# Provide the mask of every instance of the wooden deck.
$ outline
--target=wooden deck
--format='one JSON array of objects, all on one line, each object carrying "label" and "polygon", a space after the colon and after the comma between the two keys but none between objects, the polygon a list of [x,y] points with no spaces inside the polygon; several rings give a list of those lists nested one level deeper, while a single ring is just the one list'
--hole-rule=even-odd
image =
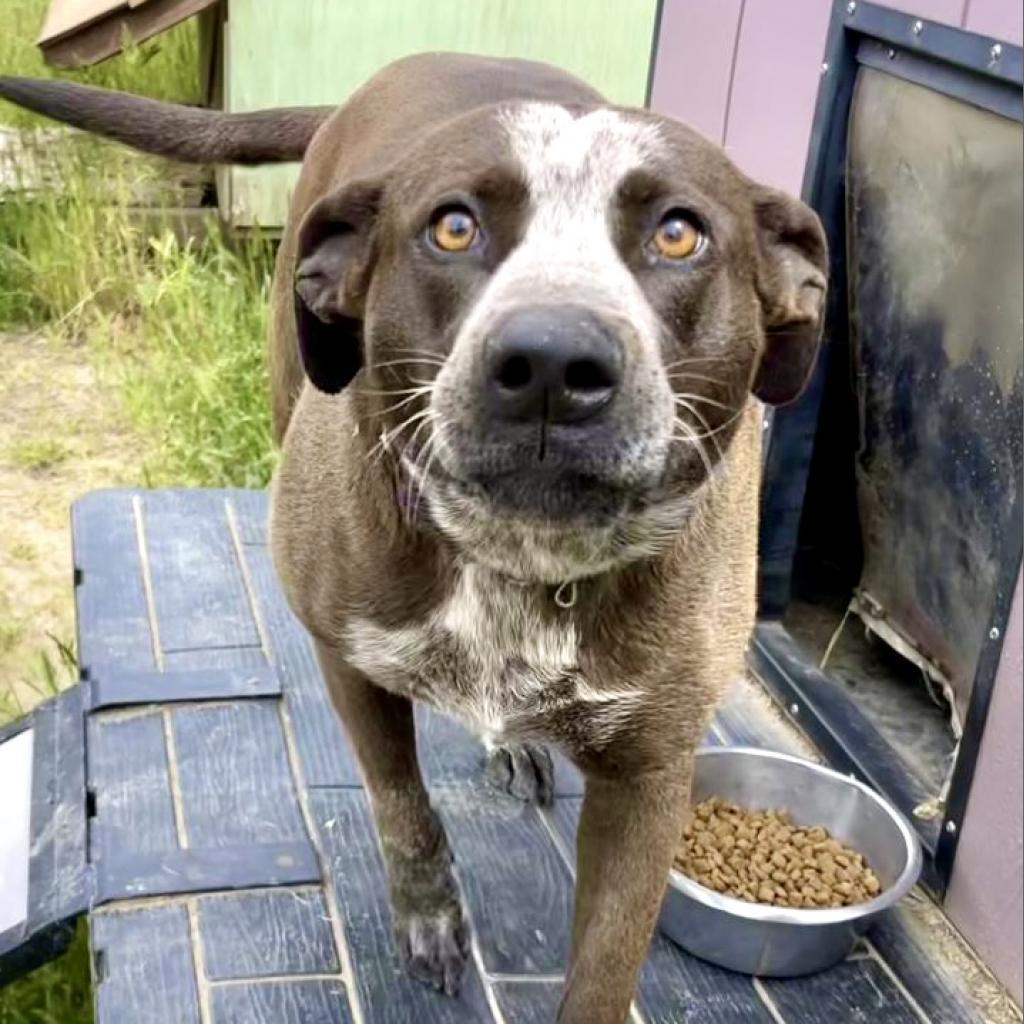
[{"label": "wooden deck", "polygon": [[[444,998],[407,979],[393,964],[385,880],[365,792],[317,670],[308,638],[287,608],[274,579],[264,536],[265,497],[245,491],[107,492],[88,495],[73,508],[79,647],[84,682],[36,721],[38,756],[83,745],[91,817],[58,837],[37,835],[32,880],[33,905],[75,896],[89,913],[99,1024],[386,1024],[484,1022],[532,1024],[554,1020],[569,928],[580,777],[568,763],[559,761],[555,807],[543,812],[495,794],[480,779],[482,748],[458,726],[429,712],[419,715],[422,766],[453,845],[475,936],[472,960],[460,998]],[[757,981],[704,964],[656,936],[640,981],[635,1017],[651,1024],[910,1022],[961,1024],[988,1020],[995,991],[927,900],[915,894],[841,966],[820,976],[792,981]],[[752,688],[740,687],[719,715],[708,743],[743,743],[793,750],[799,743]],[[81,869],[57,870],[79,851]]]}]

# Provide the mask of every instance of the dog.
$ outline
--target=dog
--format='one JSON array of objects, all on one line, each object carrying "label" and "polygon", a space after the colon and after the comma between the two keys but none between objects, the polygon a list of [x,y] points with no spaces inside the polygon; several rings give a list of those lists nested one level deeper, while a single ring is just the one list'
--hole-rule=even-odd
[{"label": "dog", "polygon": [[646,110],[615,106],[569,73],[534,62],[433,53],[402,59],[379,72],[337,109],[303,108],[235,115],[178,107],[61,82],[0,78],[0,97],[147,151],[204,163],[303,160],[276,261],[269,348],[274,426],[283,454],[272,486],[271,541],[275,566],[291,606],[313,637],[320,666],[365,776],[387,870],[397,947],[411,973],[437,988],[456,993],[467,952],[467,928],[444,832],[417,767],[412,701],[421,701],[466,723],[484,739],[491,776],[523,799],[551,800],[550,744],[564,751],[585,776],[571,950],[558,1018],[564,1024],[619,1024],[626,1019],[687,811],[694,753],[725,687],[741,673],[755,613],[756,534],[763,407],[797,399],[816,363],[826,290],[827,246],[819,219],[803,202],[747,179],[719,148],[683,124]]}]

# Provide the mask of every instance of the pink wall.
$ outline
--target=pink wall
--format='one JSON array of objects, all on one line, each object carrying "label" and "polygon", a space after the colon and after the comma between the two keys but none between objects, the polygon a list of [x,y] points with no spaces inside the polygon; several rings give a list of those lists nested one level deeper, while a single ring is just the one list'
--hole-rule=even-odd
[{"label": "pink wall", "polygon": [[1022,604],[1022,580],[1019,575],[993,696],[947,898],[947,909],[952,919],[1020,1003],[1024,1000],[1024,978],[1022,936],[1024,929],[1024,696],[1024,608]]},{"label": "pink wall", "polygon": [[[659,47],[656,59],[651,107],[689,123],[721,144],[746,172],[760,181],[799,193],[832,6],[831,0],[664,0]],[[1019,44],[1024,40],[1024,8],[1019,0],[902,0],[888,5],[925,19],[956,25]]]}]

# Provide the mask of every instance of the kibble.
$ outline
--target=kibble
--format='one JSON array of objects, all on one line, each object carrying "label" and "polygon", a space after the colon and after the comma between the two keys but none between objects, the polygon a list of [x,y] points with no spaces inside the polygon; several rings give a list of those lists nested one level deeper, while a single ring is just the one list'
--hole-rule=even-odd
[{"label": "kibble", "polygon": [[699,883],[718,892],[753,903],[802,908],[834,908],[866,902],[881,893],[882,885],[861,854],[833,839],[822,826],[807,827],[794,825],[788,813],[782,810],[749,810],[712,796],[697,804],[685,829],[682,844],[675,861],[678,869]]}]

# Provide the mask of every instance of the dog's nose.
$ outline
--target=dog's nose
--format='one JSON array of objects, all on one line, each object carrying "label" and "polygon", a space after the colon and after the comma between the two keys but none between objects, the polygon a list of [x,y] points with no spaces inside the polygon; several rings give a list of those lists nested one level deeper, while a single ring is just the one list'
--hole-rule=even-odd
[{"label": "dog's nose", "polygon": [[610,403],[622,379],[623,357],[621,344],[610,328],[586,309],[570,306],[523,308],[509,315],[489,337],[485,347],[486,383],[489,406],[495,416],[511,421],[544,420],[551,423],[579,422],[594,416]]}]

